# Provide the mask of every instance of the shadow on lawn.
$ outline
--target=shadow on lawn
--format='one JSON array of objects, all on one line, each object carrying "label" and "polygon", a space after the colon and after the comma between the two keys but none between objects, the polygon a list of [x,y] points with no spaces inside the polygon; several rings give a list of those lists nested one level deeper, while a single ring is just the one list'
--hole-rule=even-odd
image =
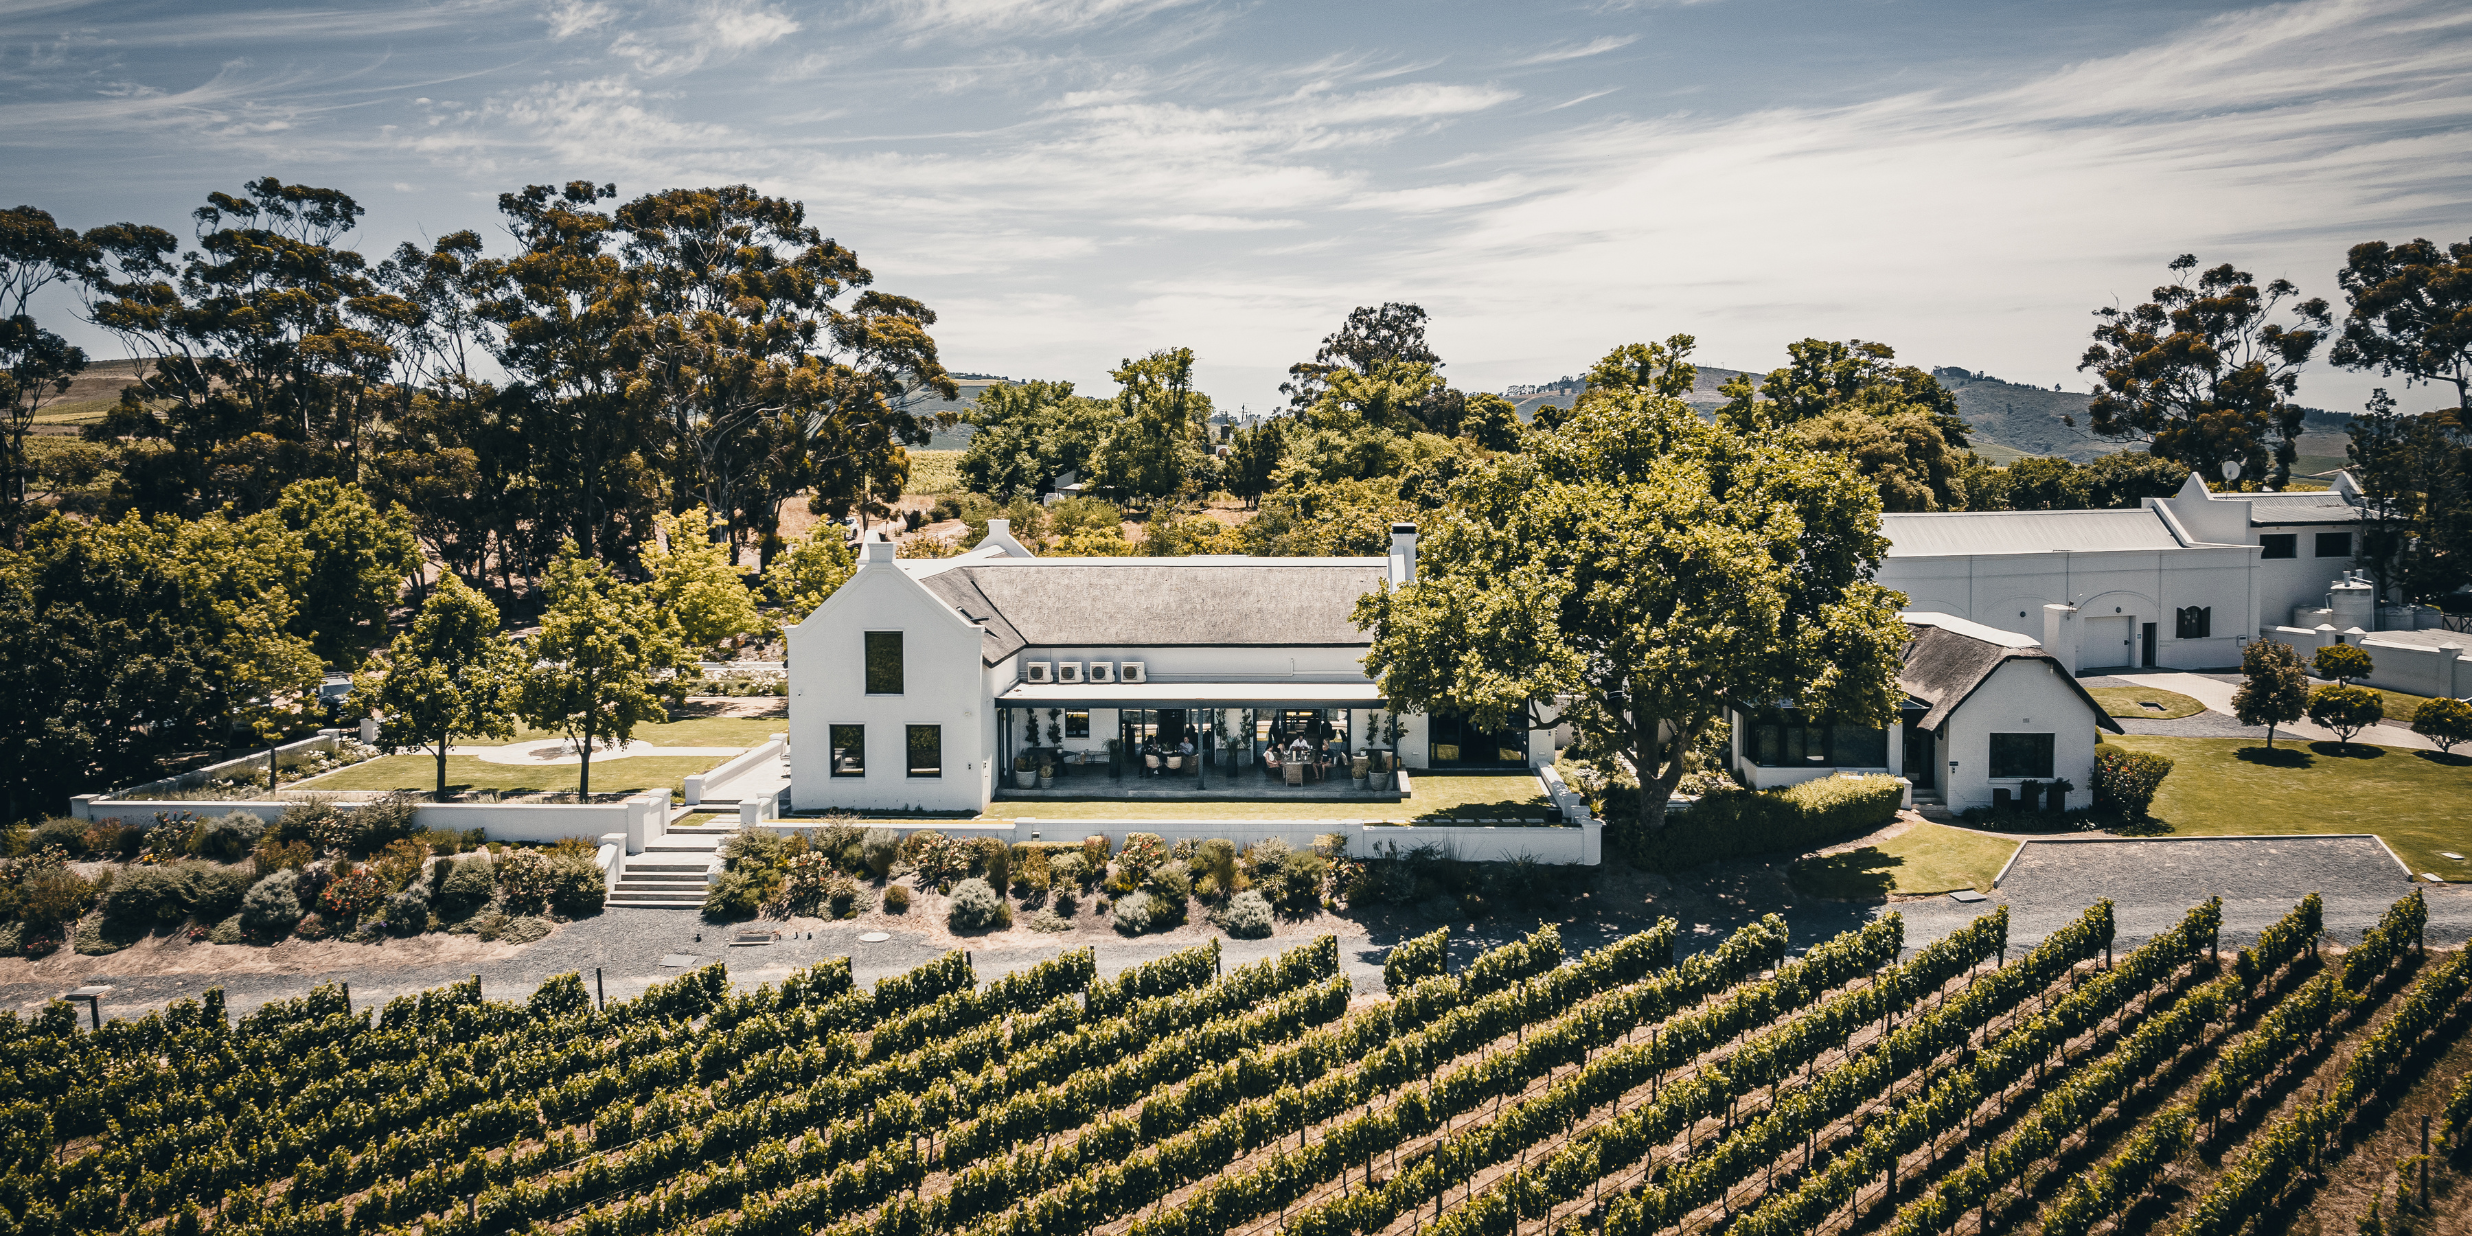
[{"label": "shadow on lawn", "polygon": [[2315,753],[2334,758],[2375,759],[2385,755],[2385,749],[2365,743],[2355,743],[2349,744],[2322,741],[2310,743],[2310,749]]},{"label": "shadow on lawn", "polygon": [[2472,766],[2472,755],[2460,753],[2442,752],[2427,750],[2419,750],[2414,753],[2418,758],[2447,767],[2461,767]]},{"label": "shadow on lawn", "polygon": [[1904,858],[1873,846],[1796,862],[1790,872],[1794,886],[1811,896],[1842,900],[1882,901],[1895,889],[1894,869],[1905,864]]},{"label": "shadow on lawn", "polygon": [[2244,762],[2282,768],[2305,768],[2314,764],[2314,758],[2310,751],[2294,746],[2272,748],[2260,747],[2242,748],[2235,753],[2236,757]]}]

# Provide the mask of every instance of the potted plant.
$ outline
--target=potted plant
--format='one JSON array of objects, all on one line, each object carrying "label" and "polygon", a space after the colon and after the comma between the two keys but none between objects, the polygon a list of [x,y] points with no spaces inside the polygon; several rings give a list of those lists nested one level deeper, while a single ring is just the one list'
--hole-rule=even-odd
[{"label": "potted plant", "polygon": [[1037,784],[1039,789],[1047,789],[1052,787],[1055,770],[1053,763],[1042,763],[1037,773]]},{"label": "potted plant", "polygon": [[1036,783],[1036,773],[1031,756],[1026,755],[1016,756],[1014,763],[1015,787],[1025,789],[1032,788]]},{"label": "potted plant", "polygon": [[1049,708],[1048,713],[1048,722],[1047,729],[1048,745],[1060,748],[1063,740],[1063,732],[1060,720],[1062,711],[1058,708]]},{"label": "potted plant", "polygon": [[1351,777],[1355,789],[1362,790],[1366,788],[1371,767],[1371,761],[1367,753],[1358,752],[1350,760]]}]

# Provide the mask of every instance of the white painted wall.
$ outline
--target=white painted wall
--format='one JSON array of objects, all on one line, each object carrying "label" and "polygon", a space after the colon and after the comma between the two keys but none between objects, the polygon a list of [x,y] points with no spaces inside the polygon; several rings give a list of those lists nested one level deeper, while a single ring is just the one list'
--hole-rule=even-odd
[{"label": "white painted wall", "polygon": [[[2068,779],[2075,787],[2065,799],[2070,808],[2092,805],[2093,759],[2099,735],[2097,716],[2057,668],[2046,662],[2009,662],[2005,663],[1947,718],[1939,747],[1946,800],[1952,811],[1992,805],[1994,787],[2015,791],[2023,778],[1990,779],[1989,736],[1994,733],[2049,733],[2055,735],[2052,777]],[[1949,759],[1957,762],[1954,771],[1944,765]]]},{"label": "white painted wall", "polygon": [[2373,673],[2360,684],[2422,696],[2462,698],[2472,694],[2472,639],[2435,648],[2386,642],[2366,634],[2354,636],[2335,630],[2330,624],[2312,630],[2283,626],[2271,628],[2263,636],[2294,647],[2306,663],[2320,647],[2339,642],[2355,642],[2372,657]]},{"label": "white painted wall", "polygon": [[[1907,594],[1906,610],[1943,612],[2037,639],[2046,637],[2046,605],[2075,605],[2083,620],[2080,670],[2139,663],[2143,622],[2157,623],[2157,667],[2193,669],[2238,665],[2240,637],[2256,632],[2259,622],[2252,570],[2258,550],[2247,546],[2144,551],[1892,557],[1882,563],[1876,581]],[[2176,612],[2186,605],[2212,609],[2210,638],[2184,640],[2176,638]],[[2099,627],[2090,620],[2115,620]]]},{"label": "white painted wall", "polygon": [[[1594,865],[1602,861],[1602,824],[1592,819],[1582,824],[1554,826],[1408,826],[1369,824],[1351,820],[1230,821],[1124,820],[1088,821],[1022,819],[1002,822],[923,821],[913,824],[885,823],[901,834],[930,830],[955,838],[990,837],[1010,843],[1033,841],[1072,843],[1093,835],[1107,837],[1112,849],[1121,849],[1128,835],[1139,831],[1158,835],[1171,844],[1181,840],[1228,839],[1242,847],[1275,837],[1297,848],[1308,848],[1317,836],[1337,832],[1349,837],[1348,856],[1361,858],[1403,855],[1424,844],[1439,846],[1446,856],[1464,861],[1504,861],[1524,857],[1554,865]],[[763,827],[785,832],[815,829],[820,825],[793,820],[766,821]]]},{"label": "white painted wall", "polygon": [[[987,766],[994,733],[987,701],[991,673],[982,665],[982,632],[943,604],[897,566],[889,543],[863,544],[860,568],[823,606],[787,632],[790,691],[788,702],[794,810],[978,810],[987,800]],[[866,632],[897,630],[904,635],[904,685],[900,695],[866,695],[864,652]],[[936,778],[913,778],[907,774],[905,732],[911,723],[942,726],[942,773]],[[865,726],[866,768],[863,777],[831,777],[829,727],[837,723]]]}]

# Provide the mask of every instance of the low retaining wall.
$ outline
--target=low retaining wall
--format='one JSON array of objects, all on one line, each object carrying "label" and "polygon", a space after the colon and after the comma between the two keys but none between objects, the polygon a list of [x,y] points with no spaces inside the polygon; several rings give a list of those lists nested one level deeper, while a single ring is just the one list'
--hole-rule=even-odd
[{"label": "low retaining wall", "polygon": [[[458,831],[481,829],[489,840],[544,844],[570,837],[605,839],[612,834],[626,837],[629,852],[640,852],[644,842],[665,835],[668,795],[659,792],[608,803],[576,804],[422,804],[415,811],[416,828]],[[184,812],[203,819],[246,811],[272,823],[291,802],[268,800],[150,800],[89,796],[71,799],[71,816],[81,819],[117,818],[137,824],[151,824],[156,815]],[[335,802],[337,809],[356,809],[361,803]]]},{"label": "low retaining wall", "polygon": [[[195,788],[223,774],[263,768],[269,756],[264,750],[222,761],[167,778],[124,789],[119,793],[132,797]],[[278,745],[273,750],[278,767],[299,765],[302,756],[314,751],[332,752],[351,731],[340,729],[322,729],[313,737]]]},{"label": "low retaining wall", "polygon": [[778,760],[786,748],[786,734],[775,734],[759,745],[704,773],[685,777],[683,784],[684,803],[691,807],[699,805],[708,797],[718,799],[728,783],[757,768],[768,760]]},{"label": "low retaining wall", "polygon": [[[2456,698],[2472,695],[2472,657],[2466,657],[2466,645],[2450,643],[2436,648],[2383,641],[2357,628],[2338,632],[2330,624],[2311,629],[2284,626],[2267,629],[2265,637],[2290,645],[2307,660],[2320,648],[2337,643],[2353,643],[2371,655],[2374,671],[2361,684],[2415,695]],[[2472,636],[2466,636],[2465,644],[2472,644]]]},{"label": "low retaining wall", "polygon": [[[1036,841],[1071,843],[1092,835],[1107,837],[1112,849],[1120,849],[1131,833],[1152,833],[1169,842],[1225,838],[1242,847],[1273,838],[1303,850],[1324,834],[1338,833],[1348,837],[1347,855],[1358,858],[1401,857],[1422,846],[1435,846],[1444,857],[1464,861],[1506,861],[1523,858],[1554,865],[1597,865],[1602,862],[1602,824],[1594,820],[1571,826],[1394,825],[1345,820],[1194,821],[1190,820],[1070,820],[1022,818],[1010,821],[941,820],[865,821],[867,827],[888,827],[905,837],[913,832],[934,831],[956,839],[989,837],[1009,843]],[[826,826],[819,822],[780,818],[760,825],[778,832],[813,832]]]}]

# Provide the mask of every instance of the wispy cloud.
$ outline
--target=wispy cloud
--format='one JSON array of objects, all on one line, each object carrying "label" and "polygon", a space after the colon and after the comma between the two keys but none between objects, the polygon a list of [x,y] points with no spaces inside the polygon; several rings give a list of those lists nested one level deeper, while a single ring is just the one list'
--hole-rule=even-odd
[{"label": "wispy cloud", "polygon": [[1557,47],[1512,60],[1513,66],[1529,66],[1574,60],[1594,56],[1628,46],[1638,40],[1638,35],[1610,35],[1597,38],[1582,44]]}]

